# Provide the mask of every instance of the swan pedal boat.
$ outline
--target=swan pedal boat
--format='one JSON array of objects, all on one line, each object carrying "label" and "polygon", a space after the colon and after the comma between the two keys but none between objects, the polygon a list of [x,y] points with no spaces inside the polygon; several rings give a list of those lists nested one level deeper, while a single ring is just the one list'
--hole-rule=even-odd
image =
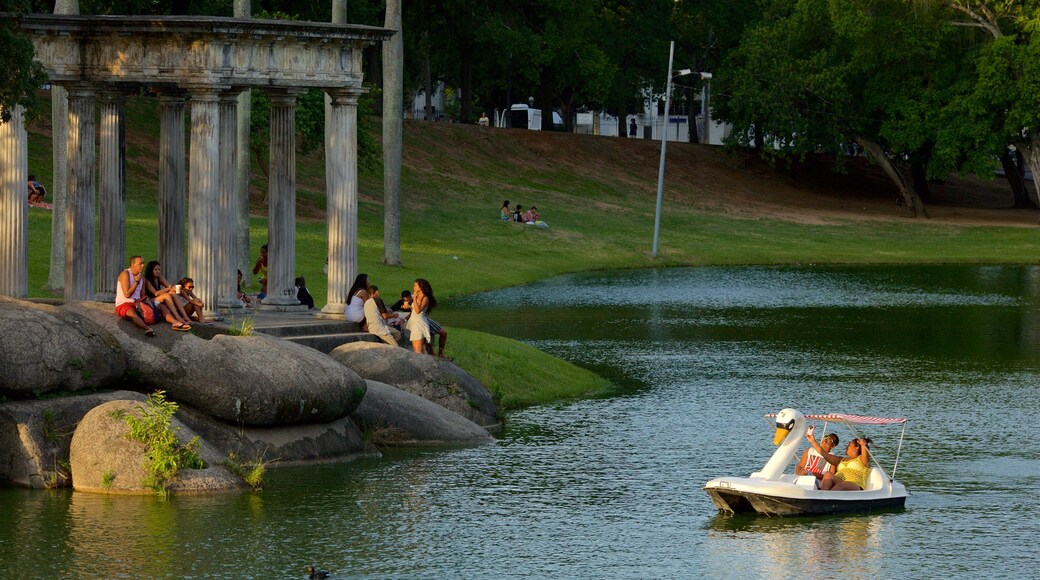
[{"label": "swan pedal boat", "polygon": [[[844,414],[804,415],[795,409],[784,409],[778,413],[766,415],[767,420],[775,417],[776,430],[773,444],[780,445],[763,469],[746,477],[721,477],[708,481],[704,488],[719,511],[731,513],[753,513],[784,516],[843,513],[903,507],[909,493],[905,486],[887,475],[871,451],[870,456],[873,465],[869,472],[865,489],[860,491],[825,491],[817,489],[817,478],[812,475],[801,476],[783,473],[792,462],[805,439],[807,419],[844,422],[854,434],[853,424],[890,425],[902,425],[904,435],[906,418],[893,419]],[[898,450],[893,470],[893,477],[898,464]],[[903,438],[901,434],[899,451]]]}]

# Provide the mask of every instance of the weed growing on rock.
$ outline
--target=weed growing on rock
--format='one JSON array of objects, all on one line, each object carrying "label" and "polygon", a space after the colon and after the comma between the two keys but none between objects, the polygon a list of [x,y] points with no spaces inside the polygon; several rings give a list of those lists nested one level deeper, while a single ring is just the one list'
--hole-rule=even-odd
[{"label": "weed growing on rock", "polygon": [[232,317],[229,324],[228,330],[228,334],[232,336],[250,336],[254,334],[255,319],[252,317],[248,317],[241,320],[236,320]]},{"label": "weed growing on rock", "polygon": [[126,413],[121,417],[130,428],[127,437],[145,443],[147,447],[145,468],[148,475],[142,484],[164,497],[168,497],[168,488],[179,468],[200,469],[206,467],[199,454],[200,444],[197,436],[182,446],[171,426],[171,420],[178,407],[177,403],[165,400],[165,392],[160,390],[150,395],[148,402],[144,406],[138,405],[141,418]]},{"label": "weed growing on rock", "polygon": [[229,452],[227,458],[223,463],[230,471],[240,478],[255,491],[261,490],[264,477],[266,473],[266,469],[270,461],[263,458],[259,452],[253,461],[241,461],[234,452]]},{"label": "weed growing on rock", "polygon": [[111,471],[107,471],[102,474],[101,485],[102,489],[109,490],[111,485],[115,478],[115,474]]}]

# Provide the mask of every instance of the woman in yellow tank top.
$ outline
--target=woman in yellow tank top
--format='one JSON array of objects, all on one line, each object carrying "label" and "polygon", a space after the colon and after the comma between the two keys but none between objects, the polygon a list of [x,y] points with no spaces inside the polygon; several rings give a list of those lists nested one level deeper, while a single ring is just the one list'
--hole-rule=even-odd
[{"label": "woman in yellow tank top", "polygon": [[820,484],[819,490],[844,491],[857,491],[865,489],[870,468],[869,455],[869,445],[873,442],[868,438],[861,438],[850,441],[846,449],[847,457],[842,457],[823,451],[812,435],[807,433],[807,437],[815,449],[830,463],[837,466],[836,473],[825,472]]}]

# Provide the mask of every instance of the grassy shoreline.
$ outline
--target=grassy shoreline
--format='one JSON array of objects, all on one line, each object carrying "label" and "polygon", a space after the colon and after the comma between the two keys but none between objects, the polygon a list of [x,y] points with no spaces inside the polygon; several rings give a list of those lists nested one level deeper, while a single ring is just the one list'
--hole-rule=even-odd
[{"label": "grassy shoreline", "polygon": [[[816,212],[811,208],[740,210],[760,192],[806,199],[808,194],[778,172],[753,169],[713,148],[680,144],[670,147],[659,257],[651,258],[658,148],[652,142],[411,122],[406,124],[401,209],[401,268],[382,265],[383,223],[381,169],[362,173],[359,179],[359,268],[390,297],[419,277],[429,278],[439,299],[533,282],[566,273],[591,270],[716,265],[931,263],[1031,264],[1040,253],[1040,239],[1034,228],[856,216]],[[496,392],[508,409],[601,391],[606,385],[596,375],[580,376],[559,359],[543,377],[509,378],[506,365],[494,357],[514,356],[522,344],[458,330],[449,346],[461,364]],[[154,99],[130,99],[127,108],[127,255],[155,256],[157,245],[158,114]],[[319,308],[326,301],[328,281],[322,273],[327,237],[324,216],[324,161],[320,154],[297,156],[297,274],[304,276]],[[33,297],[54,297],[45,288],[50,252],[51,211],[29,208],[29,294]],[[30,130],[30,172],[51,186],[49,111]],[[498,221],[497,215],[503,199],[538,207],[551,228],[543,229]],[[255,216],[266,215],[263,174],[255,160],[251,210]],[[267,238],[267,217],[251,218],[251,259]],[[560,376],[568,376],[569,385],[554,384]],[[876,203],[852,197],[849,204]],[[886,192],[873,195],[890,200]],[[835,199],[819,198],[832,206]]]}]

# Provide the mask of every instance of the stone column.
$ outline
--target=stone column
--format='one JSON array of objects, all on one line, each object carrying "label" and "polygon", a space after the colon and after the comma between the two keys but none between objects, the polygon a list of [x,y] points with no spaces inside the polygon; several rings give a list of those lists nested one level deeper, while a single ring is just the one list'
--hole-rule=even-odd
[{"label": "stone column", "polygon": [[122,94],[112,91],[103,91],[101,95],[100,136],[100,169],[99,206],[100,220],[97,292],[94,300],[101,302],[114,302],[118,275],[125,266],[125,225],[126,205],[124,184],[125,174],[123,168],[125,161],[120,145],[120,136],[124,112],[124,98]]},{"label": "stone column", "polygon": [[204,316],[216,317],[219,291],[218,270],[220,212],[219,208],[220,164],[219,142],[220,134],[220,119],[218,103],[218,93],[212,88],[200,88],[191,91],[191,129],[190,133],[189,222],[188,274],[195,282],[196,288],[195,293],[205,303]]},{"label": "stone column", "polygon": [[268,270],[267,295],[261,308],[279,310],[307,309],[295,298],[295,206],[296,202],[295,187],[295,101],[299,92],[295,90],[271,91],[269,194]]},{"label": "stone column", "polygon": [[236,149],[237,159],[238,215],[236,221],[238,259],[236,268],[243,271],[243,288],[249,287],[252,279],[251,270],[253,264],[250,246],[250,180],[251,176],[250,149],[251,90],[247,89],[238,97],[237,120],[237,144]]},{"label": "stone column", "polygon": [[185,146],[184,124],[185,104],[183,96],[179,94],[160,95],[160,176],[158,200],[159,204],[158,213],[158,259],[161,263],[164,275],[169,281],[177,280],[184,275],[185,253]]},{"label": "stone column", "polygon": [[[65,213],[68,188],[66,181],[68,176],[67,157],[68,115],[68,94],[63,86],[52,84],[51,89],[52,113],[52,166],[53,182],[49,190],[53,207],[51,233],[51,246],[50,265],[46,287],[56,293],[63,293],[65,256],[65,220],[61,218]],[[54,14],[79,14],[79,0],[56,0],[54,4]]]},{"label": "stone column", "polygon": [[95,294],[94,273],[94,260],[95,148],[95,118],[96,100],[94,87],[87,84],[77,84],[68,86],[69,104],[67,157],[68,169],[68,195],[66,203],[65,270],[64,296],[66,301],[92,300]]},{"label": "stone column", "polygon": [[28,173],[27,134],[24,123],[24,108],[16,105],[10,112],[12,117],[6,122],[0,121],[0,294],[16,298],[26,298],[28,286],[28,225],[27,184]]},{"label": "stone column", "polygon": [[357,103],[361,90],[330,90],[331,104],[330,133],[327,139],[329,146],[327,153],[327,215],[329,267],[328,272],[328,302],[322,309],[321,318],[343,318],[347,299],[347,293],[358,271],[357,258],[358,223],[357,218],[358,199],[357,176]]},{"label": "stone column", "polygon": [[[238,90],[221,94],[219,101],[219,148],[220,152],[219,217],[219,247],[217,268],[218,284],[218,307],[222,309],[240,309],[245,306],[237,297],[237,273],[239,262],[237,254],[239,202],[237,155],[237,143],[238,131],[237,124]],[[243,269],[243,280],[248,271]]]},{"label": "stone column", "polygon": [[52,166],[53,182],[50,190],[53,207],[51,233],[50,267],[48,272],[47,289],[56,293],[63,293],[64,284],[65,250],[65,211],[68,192],[67,180],[68,176],[67,153],[68,129],[68,94],[65,88],[52,83],[51,89],[52,111]]}]

